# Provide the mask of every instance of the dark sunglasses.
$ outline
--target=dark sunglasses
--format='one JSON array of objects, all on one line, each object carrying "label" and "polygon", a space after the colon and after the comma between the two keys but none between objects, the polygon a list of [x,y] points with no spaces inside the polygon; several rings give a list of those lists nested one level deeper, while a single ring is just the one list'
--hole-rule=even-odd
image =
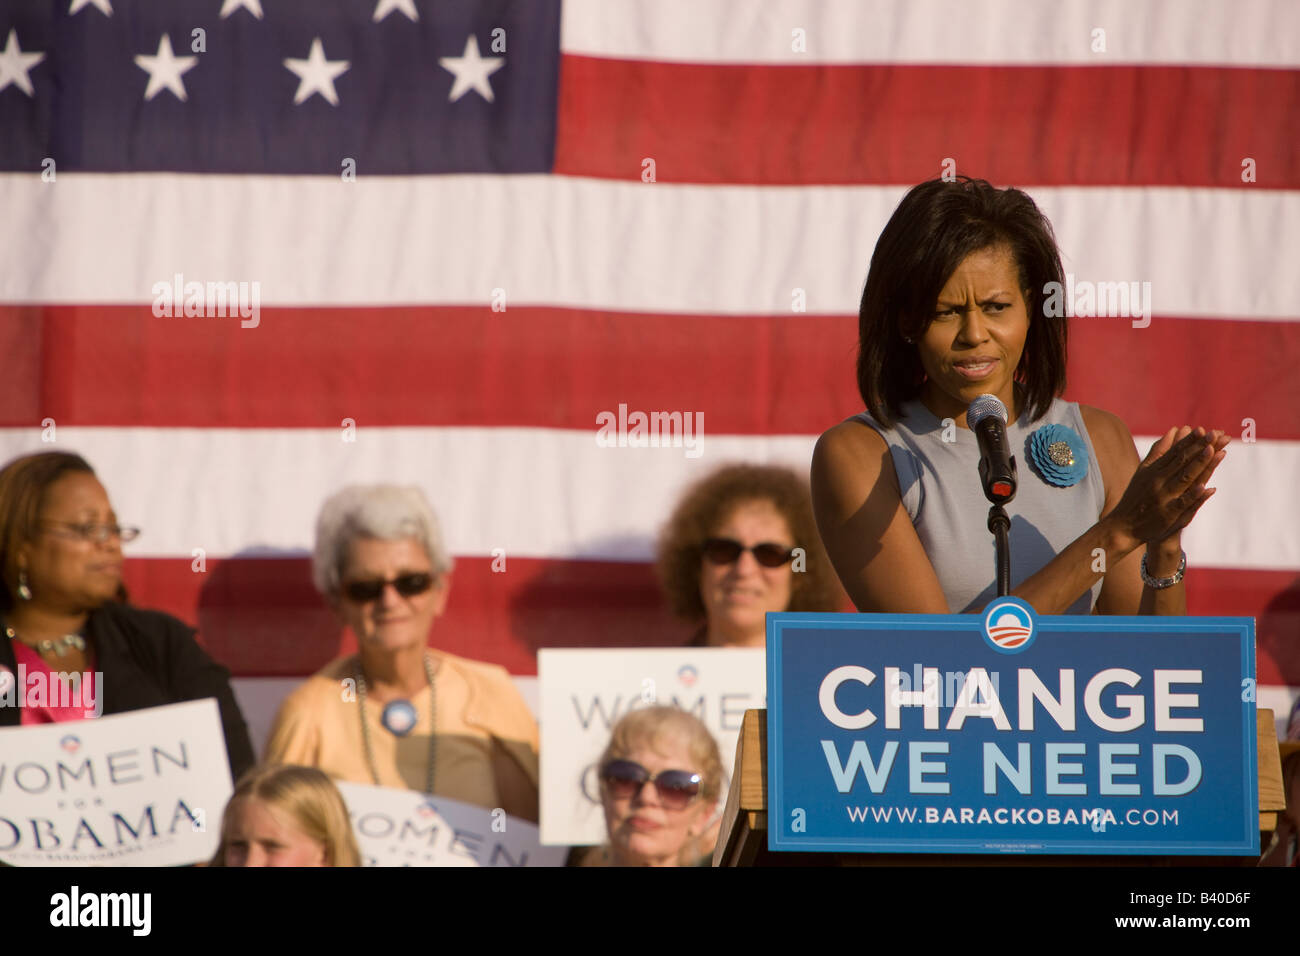
[{"label": "dark sunglasses", "polygon": [[783,565],[790,561],[793,555],[793,549],[769,542],[761,543],[749,548],[734,540],[726,538],[710,538],[705,541],[702,548],[703,556],[713,564],[724,565],[735,563],[743,552],[748,551],[752,552],[757,562],[764,567],[775,568]]},{"label": "dark sunglasses", "polygon": [[404,574],[390,580],[379,579],[348,582],[342,585],[342,592],[347,598],[356,603],[366,603],[379,599],[385,588],[391,584],[400,595],[407,598],[427,592],[434,584],[433,574],[419,572]]},{"label": "dark sunglasses", "polygon": [[702,779],[701,774],[678,770],[665,770],[652,776],[648,770],[640,764],[625,760],[612,760],[605,765],[600,775],[612,797],[619,799],[630,799],[636,796],[647,782],[653,783],[661,804],[666,810],[683,810],[699,795]]}]

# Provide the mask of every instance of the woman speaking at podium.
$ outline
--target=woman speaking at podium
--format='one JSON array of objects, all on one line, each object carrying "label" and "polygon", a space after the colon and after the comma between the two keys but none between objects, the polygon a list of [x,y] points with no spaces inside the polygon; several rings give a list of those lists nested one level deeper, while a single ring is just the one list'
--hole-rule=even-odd
[{"label": "woman speaking at podium", "polygon": [[1011,592],[1042,614],[1186,614],[1181,533],[1214,491],[1206,485],[1225,453],[1226,436],[1200,428],[1170,427],[1141,462],[1129,430],[1118,416],[1064,400],[1068,320],[1048,292],[1064,287],[1063,269],[1050,224],[1026,193],[965,178],[922,183],[909,191],[885,227],[874,251],[860,307],[858,385],[867,411],[827,430],[815,446],[811,474],[814,508],[822,539],[846,591],[861,612],[978,613],[996,596],[995,551],[979,469],[980,447],[966,414],[976,397],[992,394],[1004,405],[1007,443],[1018,464],[1015,497],[1005,507],[1010,520]]}]

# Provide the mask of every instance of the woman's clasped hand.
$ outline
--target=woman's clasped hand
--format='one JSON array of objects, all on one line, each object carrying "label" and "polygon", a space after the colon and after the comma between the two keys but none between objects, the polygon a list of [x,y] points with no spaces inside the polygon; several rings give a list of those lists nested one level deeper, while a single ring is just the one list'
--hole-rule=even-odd
[{"label": "woman's clasped hand", "polygon": [[1216,490],[1207,485],[1215,470],[1225,457],[1229,439],[1223,431],[1184,427],[1172,428],[1154,444],[1135,472],[1118,504],[1107,518],[1121,551],[1131,551],[1144,544],[1153,545],[1177,537]]}]

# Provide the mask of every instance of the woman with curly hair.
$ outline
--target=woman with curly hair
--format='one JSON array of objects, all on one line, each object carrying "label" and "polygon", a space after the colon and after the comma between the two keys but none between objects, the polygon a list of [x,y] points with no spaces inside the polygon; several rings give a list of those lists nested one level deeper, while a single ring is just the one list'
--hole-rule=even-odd
[{"label": "woman with curly hair", "polygon": [[658,552],[658,572],[672,612],[699,625],[691,642],[693,646],[764,647],[767,612],[840,610],[840,589],[817,532],[807,483],[796,473],[784,467],[738,464],[723,467],[687,490],[661,535]]}]

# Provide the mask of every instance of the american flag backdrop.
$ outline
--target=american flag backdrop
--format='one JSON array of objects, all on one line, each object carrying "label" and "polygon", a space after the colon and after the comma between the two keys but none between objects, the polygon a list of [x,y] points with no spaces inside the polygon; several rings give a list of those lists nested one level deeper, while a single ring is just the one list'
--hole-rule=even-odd
[{"label": "american flag backdrop", "polygon": [[[1261,705],[1285,711],[1300,688],[1300,147],[1300,4],[1286,0],[952,0],[484,0],[0,0],[0,458],[54,448],[81,452],[99,472],[121,519],[146,531],[128,550],[127,582],[135,602],[183,617],[231,671],[257,732],[289,684],[352,647],[311,589],[308,557],[318,505],[345,483],[389,481],[422,485],[438,512],[457,562],[448,613],[435,625],[435,644],[531,676],[538,647],[673,645],[687,633],[664,612],[650,564],[653,537],[686,484],[727,461],[783,462],[805,471],[818,433],[861,409],[854,381],[857,302],[876,237],[908,186],[951,170],[1027,189],[1054,223],[1067,271],[1081,282],[1151,283],[1151,321],[1079,316],[1072,321],[1068,397],[1118,413],[1145,450],[1169,425],[1205,425],[1234,435],[1215,495],[1185,535],[1190,613],[1256,617]],[[704,416],[700,449],[600,447],[596,418],[620,410]],[[225,314],[184,315],[186,283],[228,287]],[[248,315],[229,309],[242,282]]]}]

